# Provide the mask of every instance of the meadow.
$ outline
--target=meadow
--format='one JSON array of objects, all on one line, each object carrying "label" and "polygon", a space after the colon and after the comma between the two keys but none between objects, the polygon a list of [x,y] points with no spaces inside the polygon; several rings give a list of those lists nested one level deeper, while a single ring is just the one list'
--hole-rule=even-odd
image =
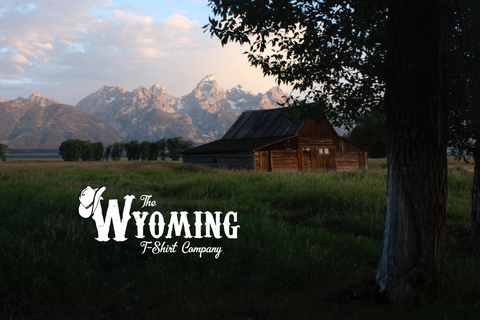
[{"label": "meadow", "polygon": [[[472,264],[470,242],[470,192],[474,166],[449,159],[448,202],[445,271],[448,276],[442,296],[433,298],[427,295],[412,303],[392,305],[366,299],[352,299],[350,294],[376,269],[379,260],[386,181],[386,159],[369,159],[369,169],[340,173],[317,171],[291,172],[258,172],[218,169],[172,162],[148,161],[66,162],[55,160],[6,160],[0,167],[0,319],[321,319],[477,319],[480,312],[480,270]],[[192,246],[211,246],[223,248],[217,260],[213,254],[160,253],[142,252],[141,240],[156,241],[147,230],[145,239],[137,239],[134,221],[129,222],[126,242],[98,242],[95,221],[78,216],[79,194],[87,186],[94,188],[105,186],[102,204],[105,211],[107,199],[118,199],[120,208],[124,207],[123,196],[135,195],[131,211],[159,211],[166,217],[172,211],[186,211],[190,213],[193,231],[193,211],[237,211],[238,237],[187,239],[179,237],[157,239],[170,244],[191,241]],[[151,195],[157,206],[150,208],[141,208],[140,195]]]}]

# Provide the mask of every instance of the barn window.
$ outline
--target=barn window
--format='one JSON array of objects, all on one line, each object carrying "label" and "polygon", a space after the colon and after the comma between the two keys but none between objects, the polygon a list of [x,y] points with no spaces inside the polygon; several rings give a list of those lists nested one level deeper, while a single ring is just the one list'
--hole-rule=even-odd
[{"label": "barn window", "polygon": [[323,148],[319,148],[318,150],[319,154],[323,154]]},{"label": "barn window", "polygon": [[325,154],[329,154],[329,149],[327,148],[325,148],[324,152]]},{"label": "barn window", "polygon": [[291,140],[286,140],[286,149],[291,149],[292,147],[292,145]]}]

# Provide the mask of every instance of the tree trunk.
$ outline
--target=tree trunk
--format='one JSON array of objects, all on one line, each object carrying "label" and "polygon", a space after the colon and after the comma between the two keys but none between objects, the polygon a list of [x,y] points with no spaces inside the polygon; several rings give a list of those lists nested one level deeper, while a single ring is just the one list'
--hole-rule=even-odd
[{"label": "tree trunk", "polygon": [[441,281],[440,273],[443,257],[446,217],[447,182],[446,135],[446,112],[442,96],[443,82],[442,66],[443,26],[443,1],[439,0],[403,1],[391,0],[389,4],[389,46],[387,50],[388,74],[386,92],[388,135],[388,178],[381,257],[376,274],[376,283],[392,302],[404,301],[414,298],[415,294]]},{"label": "tree trunk", "polygon": [[472,207],[471,211],[472,219],[471,230],[472,228],[472,245],[473,257],[478,266],[480,263],[480,165],[480,151],[478,139],[475,144],[474,153],[474,161],[475,165],[474,170],[474,174],[472,190]]}]

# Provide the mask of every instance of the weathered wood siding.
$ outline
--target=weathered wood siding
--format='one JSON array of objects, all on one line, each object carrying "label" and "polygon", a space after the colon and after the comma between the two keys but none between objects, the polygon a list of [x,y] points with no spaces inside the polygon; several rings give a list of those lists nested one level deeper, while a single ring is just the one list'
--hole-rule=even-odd
[{"label": "weathered wood siding", "polygon": [[333,128],[330,124],[326,121],[319,125],[313,120],[307,120],[300,129],[297,136],[289,139],[280,141],[262,148],[255,152],[255,169],[269,171],[279,169],[300,169],[298,170],[319,169],[344,171],[360,168],[365,168],[367,165],[366,150],[363,148],[337,135]]},{"label": "weathered wood siding", "polygon": [[336,155],[336,170],[339,171],[345,171],[352,170],[360,168],[359,157],[359,152],[337,152]]},{"label": "weathered wood siding", "polygon": [[272,144],[264,147],[258,150],[266,151],[277,150],[297,150],[298,148],[298,137],[291,137],[293,138],[286,139]]},{"label": "weathered wood siding", "polygon": [[192,163],[212,166],[217,167],[239,168],[250,169],[255,169],[254,156],[253,152],[251,153],[243,153],[221,154],[222,153],[214,154],[187,154],[183,155],[183,163]]},{"label": "weathered wood siding", "polygon": [[314,120],[306,120],[302,127],[300,129],[298,133],[299,136],[332,136],[336,134],[334,130],[326,120],[321,124],[317,124]]},{"label": "weathered wood siding", "polygon": [[298,158],[296,150],[276,150],[266,151],[260,150],[262,151],[255,151],[254,157],[255,163],[255,169],[264,171],[281,170],[294,170],[298,169]]},{"label": "weathered wood siding", "polygon": [[368,166],[367,153],[366,149],[355,144],[341,137],[337,136],[335,145],[337,153],[336,160],[336,167],[337,171],[343,171],[352,170],[360,168],[367,168]]},{"label": "weathered wood siding", "polygon": [[334,139],[336,135],[333,128],[325,121],[320,125],[316,124],[314,120],[307,120],[304,124],[299,131],[298,136],[298,147],[326,146],[334,146]]},{"label": "weathered wood siding", "polygon": [[336,142],[335,144],[337,152],[364,152],[367,150],[363,148],[341,137],[337,136],[336,138]]},{"label": "weathered wood siding", "polygon": [[298,165],[297,152],[296,150],[275,150],[270,152],[271,154],[271,162],[272,170],[279,169],[298,169]]}]

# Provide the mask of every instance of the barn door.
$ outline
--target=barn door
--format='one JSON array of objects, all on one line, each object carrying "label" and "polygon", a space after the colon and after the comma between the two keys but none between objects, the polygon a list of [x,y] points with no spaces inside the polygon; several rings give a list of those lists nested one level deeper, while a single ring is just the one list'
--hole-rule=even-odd
[{"label": "barn door", "polygon": [[302,155],[303,161],[303,168],[306,169],[310,169],[311,167],[311,149],[310,147],[306,147],[304,148],[303,149],[303,157]]},{"label": "barn door", "polygon": [[313,168],[317,169],[334,170],[335,170],[335,147],[315,147],[315,161],[313,161],[314,165]]},{"label": "barn door", "polygon": [[269,151],[259,151],[260,166],[260,170],[265,171],[271,171],[270,159],[270,155]]}]

